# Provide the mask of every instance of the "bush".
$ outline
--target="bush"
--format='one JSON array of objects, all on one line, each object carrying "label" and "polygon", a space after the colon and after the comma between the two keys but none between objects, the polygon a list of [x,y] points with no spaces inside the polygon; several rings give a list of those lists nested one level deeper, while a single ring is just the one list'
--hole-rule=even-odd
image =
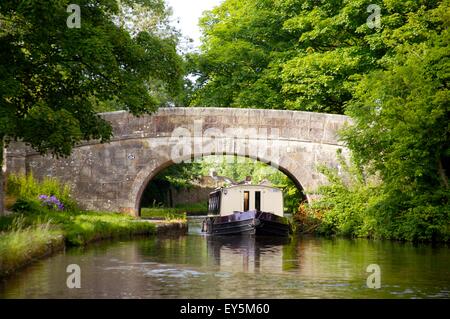
[{"label": "bush", "polygon": [[[22,202],[17,205],[14,204],[12,209],[18,211],[25,211],[26,205],[30,205],[33,208],[32,202],[38,202],[43,195],[49,198],[53,196],[58,200],[64,209],[69,210],[75,210],[77,207],[76,202],[70,197],[70,186],[62,184],[57,179],[46,177],[40,182],[35,179],[31,173],[27,175],[8,175],[6,191],[8,195],[15,197]],[[55,202],[56,208],[59,204]]]},{"label": "bush", "polygon": [[341,235],[355,237],[379,238],[414,241],[448,241],[450,237],[450,205],[449,192],[444,189],[423,189],[418,192],[410,192],[388,189],[386,184],[375,178],[369,180],[364,176],[363,170],[353,165],[348,167],[341,157],[341,171],[320,166],[320,170],[327,178],[330,184],[323,186],[319,189],[320,199],[308,206],[302,205],[294,217],[300,225],[300,230],[304,232],[312,231],[324,235]]},{"label": "bush", "polygon": [[31,213],[39,211],[40,207],[40,203],[34,200],[26,199],[28,198],[19,197],[16,201],[11,207],[12,211],[16,212],[27,213]]}]

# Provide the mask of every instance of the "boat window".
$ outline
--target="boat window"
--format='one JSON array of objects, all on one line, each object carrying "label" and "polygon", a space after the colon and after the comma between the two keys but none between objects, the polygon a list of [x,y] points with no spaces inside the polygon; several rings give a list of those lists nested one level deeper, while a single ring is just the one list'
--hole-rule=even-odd
[{"label": "boat window", "polygon": [[255,210],[260,211],[261,209],[261,192],[259,191],[255,191]]},{"label": "boat window", "polygon": [[214,214],[219,212],[220,206],[220,194],[221,193],[217,192],[210,195],[208,206],[209,213],[213,213]]},{"label": "boat window", "polygon": [[250,206],[250,200],[249,191],[244,191],[244,209],[242,210],[247,211],[248,211]]}]

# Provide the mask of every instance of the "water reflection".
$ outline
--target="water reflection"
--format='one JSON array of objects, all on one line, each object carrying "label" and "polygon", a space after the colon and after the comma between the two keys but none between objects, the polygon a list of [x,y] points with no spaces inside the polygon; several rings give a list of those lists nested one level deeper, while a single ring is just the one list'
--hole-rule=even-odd
[{"label": "water reflection", "polygon": [[283,246],[289,244],[290,238],[285,238],[269,237],[263,238],[251,236],[244,236],[242,237],[211,237],[207,238],[207,250],[209,258],[213,258],[220,271],[255,273],[265,272],[276,273],[283,273]]},{"label": "water reflection", "polygon": [[[70,249],[65,252],[38,262],[0,284],[0,298],[20,297],[25,298],[104,298],[268,298],[412,298],[419,297],[448,298],[450,283],[450,253],[447,247],[418,246],[389,242],[361,240],[304,238],[215,237],[202,236],[195,234],[173,238],[147,238],[130,241],[97,244],[85,249]],[[379,264],[382,270],[382,288],[377,290],[366,288],[366,266],[373,263]],[[80,265],[82,272],[81,289],[67,289],[66,284],[66,266],[73,263]]]}]

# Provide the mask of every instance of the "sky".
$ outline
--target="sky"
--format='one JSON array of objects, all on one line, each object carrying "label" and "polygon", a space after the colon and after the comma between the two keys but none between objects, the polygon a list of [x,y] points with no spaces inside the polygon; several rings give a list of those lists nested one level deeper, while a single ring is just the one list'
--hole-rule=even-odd
[{"label": "sky", "polygon": [[200,43],[200,39],[201,33],[198,24],[199,19],[205,10],[209,10],[216,6],[220,4],[224,0],[166,0],[166,3],[173,9],[173,13],[172,24],[183,33],[183,35],[193,39],[194,40],[193,45],[194,49],[199,47]]}]

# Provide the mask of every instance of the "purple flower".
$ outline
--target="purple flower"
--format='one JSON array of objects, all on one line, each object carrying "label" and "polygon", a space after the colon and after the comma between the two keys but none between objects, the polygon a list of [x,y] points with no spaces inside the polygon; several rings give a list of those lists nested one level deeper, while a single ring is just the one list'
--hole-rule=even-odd
[{"label": "purple flower", "polygon": [[44,206],[53,209],[64,210],[64,206],[62,202],[54,195],[51,195],[50,197],[46,195],[40,195],[39,198],[41,200],[42,206]]}]

